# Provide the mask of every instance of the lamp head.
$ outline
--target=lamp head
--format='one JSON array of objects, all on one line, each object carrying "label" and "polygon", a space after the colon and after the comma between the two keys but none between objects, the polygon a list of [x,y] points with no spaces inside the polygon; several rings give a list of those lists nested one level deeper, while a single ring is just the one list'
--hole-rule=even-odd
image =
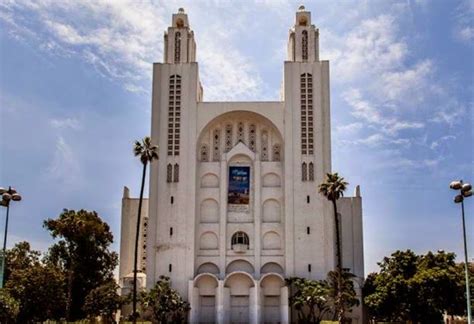
[{"label": "lamp head", "polygon": [[464,183],[462,186],[461,191],[464,192],[471,190],[472,188],[471,184],[467,183]]},{"label": "lamp head", "polygon": [[1,195],[8,191],[6,188],[0,187],[0,195]]},{"label": "lamp head", "polygon": [[454,202],[457,203],[461,203],[463,200],[464,199],[462,195],[458,195],[454,198]]},{"label": "lamp head", "polygon": [[22,198],[21,195],[20,195],[16,193],[15,192],[12,196],[12,200],[15,201],[21,201]]},{"label": "lamp head", "polygon": [[469,191],[463,191],[462,193],[463,197],[467,197],[466,198],[471,196],[473,195],[473,191],[471,190],[467,190]]},{"label": "lamp head", "polygon": [[454,190],[458,190],[462,188],[462,183],[459,181],[452,181],[450,184],[450,188]]},{"label": "lamp head", "polygon": [[3,201],[7,201],[11,200],[12,196],[12,195],[8,193],[4,193],[2,196]]}]

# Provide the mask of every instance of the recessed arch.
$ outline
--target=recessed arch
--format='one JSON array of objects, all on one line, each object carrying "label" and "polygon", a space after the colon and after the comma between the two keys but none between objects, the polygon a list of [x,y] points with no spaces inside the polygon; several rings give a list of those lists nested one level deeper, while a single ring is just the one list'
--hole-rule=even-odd
[{"label": "recessed arch", "polygon": [[262,219],[264,223],[280,222],[281,220],[281,207],[279,201],[275,199],[269,199],[263,202],[263,215]]},{"label": "recessed arch", "polygon": [[207,273],[208,274],[219,275],[220,271],[219,272],[219,267],[215,264],[211,262],[205,262],[199,266],[196,272],[198,275]]},{"label": "recessed arch", "polygon": [[214,250],[218,249],[218,237],[215,233],[211,232],[206,232],[201,235],[200,240],[200,249],[203,250]]},{"label": "recessed arch", "polygon": [[279,175],[275,173],[268,173],[264,175],[263,180],[263,187],[280,187],[281,185],[281,180]]},{"label": "recessed arch", "polygon": [[255,271],[253,265],[249,262],[245,260],[241,259],[238,259],[231,262],[227,265],[226,269],[226,273],[228,274],[234,272],[244,272],[253,275]]},{"label": "recessed arch", "polygon": [[260,271],[262,274],[275,273],[282,275],[284,274],[284,271],[280,264],[279,264],[275,262],[267,262],[262,266]]},{"label": "recessed arch", "polygon": [[269,231],[264,234],[262,239],[263,243],[263,249],[266,250],[277,250],[281,249],[281,242],[280,235],[277,233],[273,231]]},{"label": "recessed arch", "polygon": [[219,186],[219,179],[217,175],[213,173],[207,173],[201,177],[201,188],[218,188]]},{"label": "recessed arch", "polygon": [[212,199],[206,199],[202,201],[200,209],[200,222],[203,223],[218,223],[219,221],[219,208],[218,203],[216,200]]}]

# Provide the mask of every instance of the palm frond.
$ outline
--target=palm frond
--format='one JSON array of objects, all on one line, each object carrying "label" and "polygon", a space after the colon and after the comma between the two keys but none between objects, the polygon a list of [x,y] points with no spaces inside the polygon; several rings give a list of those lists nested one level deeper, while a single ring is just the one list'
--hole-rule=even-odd
[{"label": "palm frond", "polygon": [[142,163],[145,164],[159,158],[158,153],[158,146],[152,144],[151,139],[149,136],[143,138],[141,142],[139,141],[135,141],[134,144],[133,151],[135,156],[139,156]]}]

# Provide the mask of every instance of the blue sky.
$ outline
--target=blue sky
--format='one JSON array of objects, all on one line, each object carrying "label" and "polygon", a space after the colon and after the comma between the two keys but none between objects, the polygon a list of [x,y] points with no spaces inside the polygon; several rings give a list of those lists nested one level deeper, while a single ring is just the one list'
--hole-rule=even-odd
[{"label": "blue sky", "polygon": [[[9,245],[22,240],[29,240],[35,248],[45,250],[52,240],[42,226],[43,219],[57,216],[63,208],[96,210],[110,224],[118,242],[122,188],[127,184],[136,195],[139,190],[140,165],[131,154],[132,141],[150,133],[151,82],[152,62],[162,62],[163,32],[180,6],[185,8],[196,37],[205,100],[278,100],[288,31],[300,2],[287,1],[105,1],[0,0],[0,185],[13,185],[23,194],[25,200],[12,206]],[[312,21],[320,30],[320,58],[331,60],[331,88],[333,167],[351,183],[348,194],[360,183],[363,197],[366,272],[377,270],[376,262],[396,249],[412,249],[419,253],[442,249],[462,255],[460,208],[452,203],[453,192],[448,189],[448,182],[459,177],[473,182],[474,1],[419,1],[307,1],[303,3],[312,13]],[[474,258],[474,199],[466,204],[470,254]]]}]

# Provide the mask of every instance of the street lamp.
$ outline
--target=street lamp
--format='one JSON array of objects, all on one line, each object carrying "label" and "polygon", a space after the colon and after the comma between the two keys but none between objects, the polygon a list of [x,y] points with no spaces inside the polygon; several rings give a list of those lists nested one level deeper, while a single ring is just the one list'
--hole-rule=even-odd
[{"label": "street lamp", "polygon": [[465,265],[466,294],[467,303],[467,307],[468,323],[472,323],[472,318],[470,300],[469,274],[468,263],[468,256],[466,238],[465,222],[464,209],[464,199],[469,197],[473,195],[472,188],[471,184],[467,183],[463,183],[463,180],[455,181],[450,183],[450,188],[454,190],[458,190],[461,192],[455,196],[454,201],[456,203],[461,203],[462,216],[463,234],[464,243]]},{"label": "street lamp", "polygon": [[3,206],[7,208],[6,215],[5,231],[4,236],[3,248],[1,257],[0,262],[0,288],[3,288],[4,278],[4,274],[6,259],[6,251],[7,233],[8,229],[9,211],[10,201],[19,201],[23,198],[21,196],[14,188],[10,187],[7,189],[0,187],[0,196],[1,194],[0,206]]}]

